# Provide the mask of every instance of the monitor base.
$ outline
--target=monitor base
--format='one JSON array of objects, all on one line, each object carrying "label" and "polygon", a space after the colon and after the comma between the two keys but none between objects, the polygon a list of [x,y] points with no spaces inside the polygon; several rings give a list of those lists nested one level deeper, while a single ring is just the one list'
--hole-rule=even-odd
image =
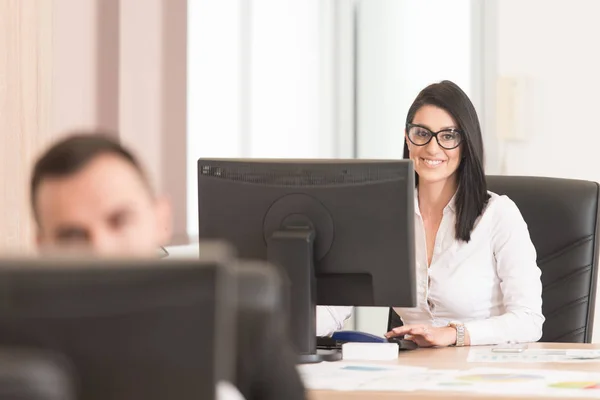
[{"label": "monitor base", "polygon": [[337,350],[317,350],[317,354],[305,354],[299,355],[299,359],[298,364],[307,364],[325,362],[333,362],[338,361],[342,359],[342,355],[341,351]]}]

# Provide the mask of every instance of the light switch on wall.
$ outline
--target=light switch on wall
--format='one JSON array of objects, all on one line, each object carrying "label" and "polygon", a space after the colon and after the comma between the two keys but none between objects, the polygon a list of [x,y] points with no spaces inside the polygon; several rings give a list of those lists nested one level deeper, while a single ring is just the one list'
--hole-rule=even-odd
[{"label": "light switch on wall", "polygon": [[501,76],[497,78],[496,86],[496,132],[499,139],[505,141],[511,141],[523,142],[528,140],[533,133],[533,87],[531,78],[523,76]]}]

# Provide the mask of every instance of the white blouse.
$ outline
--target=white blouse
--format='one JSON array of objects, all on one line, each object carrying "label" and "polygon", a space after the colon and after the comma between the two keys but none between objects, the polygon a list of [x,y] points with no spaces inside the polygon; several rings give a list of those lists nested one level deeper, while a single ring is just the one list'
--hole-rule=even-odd
[{"label": "white blouse", "polygon": [[527,226],[515,203],[506,196],[501,196],[490,192],[491,197],[483,213],[476,222],[469,243],[455,239],[455,227],[456,217],[454,199],[444,208],[442,220],[436,237],[431,265],[428,269],[425,231],[419,208],[417,194],[415,194],[415,223],[417,294],[418,298],[417,308],[394,308],[406,324],[426,324],[436,326],[445,326],[451,321],[463,322],[469,333],[471,345],[486,345],[513,342],[534,342],[541,337],[544,318],[541,311],[542,303],[541,271],[536,263],[536,252],[530,238]]},{"label": "white blouse", "polygon": [[316,306],[316,336],[322,337],[329,336],[335,332],[343,329],[345,321],[351,316],[353,309],[351,306]]}]

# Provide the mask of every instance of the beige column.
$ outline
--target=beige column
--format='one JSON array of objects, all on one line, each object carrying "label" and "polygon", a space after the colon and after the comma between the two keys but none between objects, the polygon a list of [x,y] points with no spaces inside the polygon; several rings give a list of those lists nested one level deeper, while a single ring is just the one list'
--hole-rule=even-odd
[{"label": "beige column", "polygon": [[0,252],[24,251],[29,248],[32,229],[29,218],[28,195],[27,183],[32,160],[39,149],[46,145],[52,136],[50,128],[52,121],[52,42],[53,38],[52,5],[51,1],[25,0],[0,0],[0,203]]}]

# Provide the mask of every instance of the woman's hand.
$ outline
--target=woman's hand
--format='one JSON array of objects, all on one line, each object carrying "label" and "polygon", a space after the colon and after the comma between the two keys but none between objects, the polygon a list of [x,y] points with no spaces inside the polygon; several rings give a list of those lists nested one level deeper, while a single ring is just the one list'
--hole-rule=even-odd
[{"label": "woman's hand", "polygon": [[405,335],[405,339],[413,341],[420,347],[432,347],[436,346],[443,347],[456,344],[457,332],[455,328],[451,327],[435,327],[424,325],[407,325],[395,328],[391,331],[385,334],[385,337],[390,338]]}]

